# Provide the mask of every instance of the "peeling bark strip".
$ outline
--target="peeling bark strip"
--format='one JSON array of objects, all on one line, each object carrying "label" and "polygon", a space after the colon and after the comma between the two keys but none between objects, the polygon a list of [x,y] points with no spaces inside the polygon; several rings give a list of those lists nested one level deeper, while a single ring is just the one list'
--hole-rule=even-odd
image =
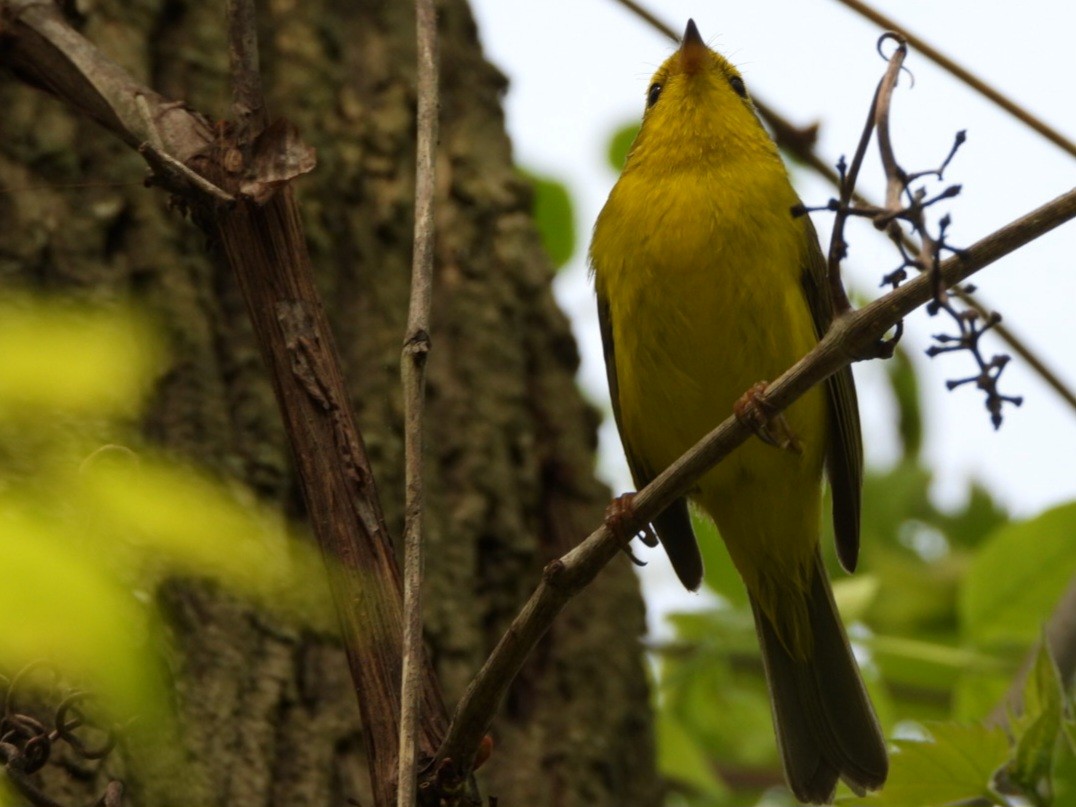
[{"label": "peeling bark strip", "polygon": [[288,301],[277,304],[278,317],[286,346],[292,357],[291,372],[315,403],[332,417],[335,452],[348,477],[356,485],[360,512],[369,534],[385,536],[385,527],[382,516],[377,507],[363,505],[378,500],[373,477],[360,436],[351,422],[350,409],[345,402],[335,398],[333,387],[324,381],[332,372],[332,356],[322,347],[312,316],[301,302]]},{"label": "peeling bark strip", "polygon": [[[6,59],[24,76],[82,110],[136,149],[150,142],[179,163],[189,165],[239,201],[227,207],[193,182],[186,185],[194,219],[211,237],[239,281],[287,431],[313,529],[323,552],[361,713],[376,807],[394,804],[398,744],[402,634],[401,581],[363,443],[354,422],[332,335],[317,291],[299,213],[288,181],[313,169],[313,154],[287,123],[274,123],[248,143],[237,140],[247,134],[246,127],[219,126],[211,135],[205,119],[143,88],[66,24],[55,6],[17,0],[6,5],[13,25]],[[422,754],[432,756],[445,730],[445,713],[433,669],[425,663],[419,744]]]},{"label": "peeling bark strip", "polygon": [[[195,219],[218,239],[221,250],[239,280],[288,432],[312,526],[323,551],[364,724],[364,735],[377,807],[394,803],[398,746],[402,633],[401,581],[363,443],[353,419],[332,335],[317,291],[298,212],[290,187],[283,183],[263,206],[243,199],[230,211],[203,205],[195,210]],[[443,733],[445,712],[432,669],[426,664],[419,746],[430,757]],[[234,177],[210,177],[227,190],[236,183]]]}]

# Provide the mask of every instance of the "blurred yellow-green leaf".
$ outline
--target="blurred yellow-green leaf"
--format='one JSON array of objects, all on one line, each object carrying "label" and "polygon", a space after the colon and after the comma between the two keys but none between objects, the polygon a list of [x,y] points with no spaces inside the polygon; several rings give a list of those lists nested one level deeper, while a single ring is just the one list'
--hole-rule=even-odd
[{"label": "blurred yellow-green leaf", "polygon": [[776,765],[769,704],[762,678],[762,664],[750,611],[716,609],[690,614],[678,614],[670,619],[677,628],[677,634],[689,643],[674,645],[661,655],[661,691],[664,712],[674,716],[679,726],[712,755],[723,762],[751,767]]},{"label": "blurred yellow-green leaf", "polygon": [[162,354],[160,343],[146,321],[129,310],[91,309],[58,302],[8,296],[0,309],[0,417],[41,417],[53,410],[95,416],[130,414],[137,410]]},{"label": "blurred yellow-green leaf", "polygon": [[5,584],[0,587],[0,612],[8,615],[0,631],[0,671],[9,677],[27,669],[49,668],[66,691],[83,690],[106,722],[123,723],[128,765],[167,765],[175,729],[162,650],[166,644],[151,592],[167,574],[206,577],[322,630],[331,624],[322,564],[309,543],[294,540],[281,513],[258,502],[248,489],[213,478],[142,449],[129,426],[164,357],[149,322],[122,308],[92,309],[54,301],[9,295],[0,309],[0,542]]},{"label": "blurred yellow-green leaf", "polygon": [[996,531],[980,549],[973,560],[960,596],[959,607],[963,632],[968,640],[982,646],[1010,643],[1028,645],[1036,639],[1044,620],[1076,572],[1076,503],[1070,503],[1050,510],[1031,520],[1010,524]]},{"label": "blurred yellow-green leaf", "polygon": [[143,564],[147,558],[164,565],[169,572],[213,577],[234,590],[256,597],[278,609],[301,611],[303,618],[325,628],[331,625],[331,608],[320,560],[312,543],[294,541],[280,512],[261,505],[241,486],[228,487],[191,469],[147,455],[108,452],[80,472],[72,486],[89,532],[103,549],[111,545],[114,551]]},{"label": "blurred yellow-green leaf", "polygon": [[1055,757],[1052,782],[1053,788],[1054,804],[1061,805],[1076,804],[1076,742],[1073,737],[1073,724],[1067,717],[1063,724],[1060,740],[1057,745],[1057,753]]},{"label": "blurred yellow-green leaf", "polygon": [[951,717],[959,721],[972,721],[981,720],[988,716],[1007,693],[1016,670],[1015,665],[1006,665],[993,672],[973,668],[962,671],[953,689]]},{"label": "blurred yellow-green leaf", "polygon": [[696,740],[690,735],[671,713],[664,711],[659,715],[658,730],[658,763],[662,775],[674,782],[692,789],[700,796],[720,799],[726,797],[727,789],[714,770],[707,756],[699,746]]},{"label": "blurred yellow-green leaf", "polygon": [[4,560],[4,585],[0,587],[0,612],[8,615],[0,634],[0,667],[11,672],[42,659],[80,680],[121,719],[148,715],[152,721],[163,719],[164,693],[159,673],[148,648],[153,616],[88,552],[74,545],[55,525],[25,515],[12,501],[0,501],[0,555]]},{"label": "blurred yellow-green leaf", "polygon": [[998,669],[1000,665],[996,659],[974,651],[906,637],[875,635],[862,641],[892,690],[909,695],[901,700],[900,714],[905,719],[940,720],[950,716],[950,692],[961,675],[970,672],[976,675],[982,675]]},{"label": "blurred yellow-green leaf", "polygon": [[880,590],[880,580],[874,575],[864,573],[851,576],[836,578],[832,580],[832,588],[835,602],[842,618],[847,624],[862,619],[876,599]]}]

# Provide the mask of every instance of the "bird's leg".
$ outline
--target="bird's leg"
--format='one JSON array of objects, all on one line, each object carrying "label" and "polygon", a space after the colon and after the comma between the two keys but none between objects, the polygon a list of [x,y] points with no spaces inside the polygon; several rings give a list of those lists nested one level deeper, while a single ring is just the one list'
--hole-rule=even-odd
[{"label": "bird's leg", "polygon": [[631,532],[631,527],[636,519],[634,508],[634,501],[635,493],[625,493],[613,499],[606,509],[604,522],[621,544],[623,550],[634,564],[640,566],[647,565],[632,553],[629,544],[633,538],[638,537],[647,546],[652,548],[658,546],[658,539],[651,526],[647,524],[641,529]]},{"label": "bird's leg", "polygon": [[778,448],[797,454],[802,453],[802,446],[782,413],[774,413],[765,397],[768,382],[762,381],[753,385],[733,406],[734,415],[747,426],[763,441]]}]

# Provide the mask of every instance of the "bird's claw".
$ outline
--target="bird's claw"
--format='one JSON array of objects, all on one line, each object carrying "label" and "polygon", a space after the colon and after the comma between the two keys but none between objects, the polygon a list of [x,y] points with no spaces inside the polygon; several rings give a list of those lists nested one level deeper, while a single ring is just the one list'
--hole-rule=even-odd
[{"label": "bird's claw", "polygon": [[658,539],[649,523],[640,529],[633,530],[633,524],[636,519],[634,508],[634,493],[625,493],[613,499],[605,511],[605,523],[621,544],[623,550],[628,556],[632,563],[638,566],[646,566],[645,562],[638,559],[630,549],[630,541],[637,537],[648,547],[652,548],[658,546]]},{"label": "bird's claw", "polygon": [[791,429],[783,413],[775,413],[764,396],[769,382],[761,381],[749,388],[734,405],[733,411],[738,420],[746,425],[762,440],[768,444],[795,454],[802,454],[802,445]]}]

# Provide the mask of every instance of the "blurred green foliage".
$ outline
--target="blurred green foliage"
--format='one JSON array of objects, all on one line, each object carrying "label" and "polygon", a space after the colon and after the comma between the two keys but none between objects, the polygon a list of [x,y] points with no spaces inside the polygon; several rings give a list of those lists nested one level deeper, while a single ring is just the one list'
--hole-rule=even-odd
[{"label": "blurred green foliage", "polygon": [[67,690],[87,690],[107,722],[138,725],[137,757],[166,753],[174,727],[166,665],[159,654],[166,640],[154,607],[155,582],[173,573],[210,578],[308,626],[331,627],[331,611],[323,588],[309,583],[323,578],[319,559],[309,543],[292,540],[289,525],[276,510],[258,503],[249,491],[165,459],[140,444],[133,426],[142,402],[165,356],[154,329],[135,312],[117,305],[105,310],[7,293],[0,309],[0,496],[0,613],[7,615],[0,630],[0,670],[7,682],[35,665],[51,671]]},{"label": "blurred green foliage", "polygon": [[529,171],[522,171],[524,176],[532,187],[532,215],[545,251],[556,269],[563,267],[572,257],[576,250],[576,240],[574,209],[567,187],[561,181]]},{"label": "blurred green foliage", "polygon": [[606,156],[608,164],[617,174],[621,172],[626,162],[628,153],[641,127],[638,122],[629,122],[615,131],[609,142]]}]

